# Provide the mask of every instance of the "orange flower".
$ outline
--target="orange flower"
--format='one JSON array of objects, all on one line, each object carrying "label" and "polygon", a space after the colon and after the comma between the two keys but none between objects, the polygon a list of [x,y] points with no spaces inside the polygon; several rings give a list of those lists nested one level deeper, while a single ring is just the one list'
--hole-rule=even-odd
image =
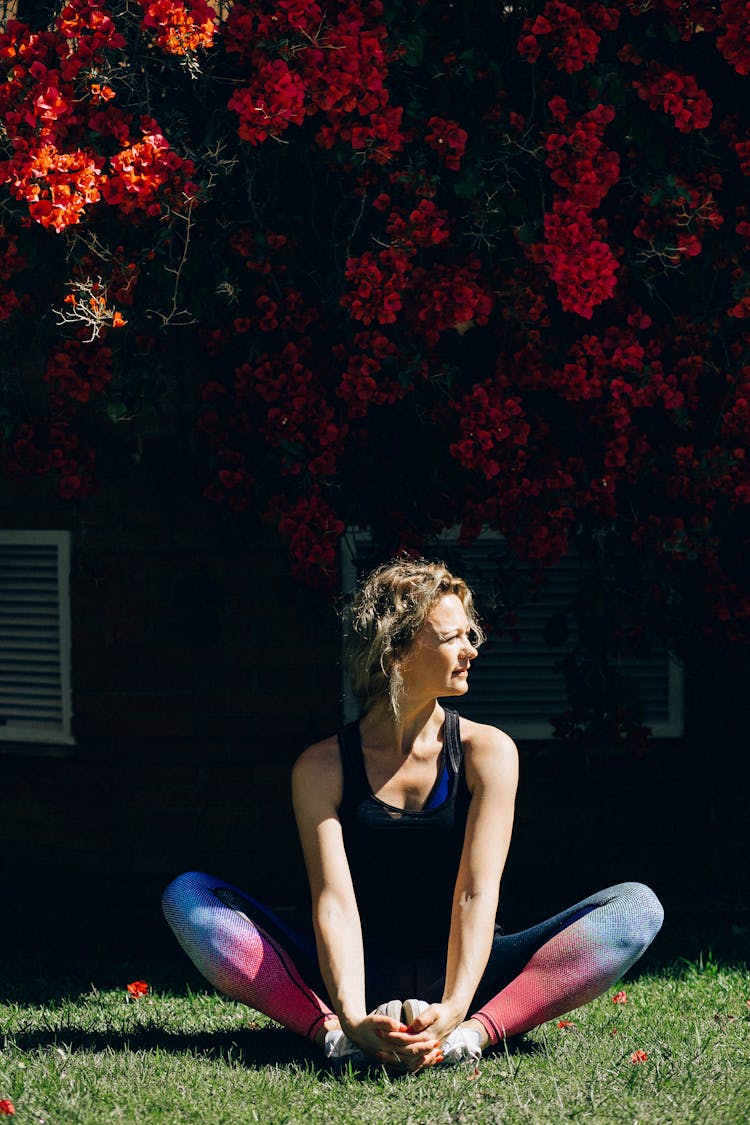
[{"label": "orange flower", "polygon": [[0,1115],[10,1116],[15,1114],[15,1108],[13,1102],[8,1099],[2,1099],[0,1102]]},{"label": "orange flower", "polygon": [[130,997],[137,999],[147,995],[149,991],[149,986],[147,982],[140,980],[132,981],[126,986],[126,990]]},{"label": "orange flower", "polygon": [[113,315],[112,322],[112,327],[120,327],[125,325],[128,323],[119,311],[115,311]]},{"label": "orange flower", "polygon": [[614,994],[612,998],[612,1002],[616,1004],[626,1004],[628,1001],[627,995],[625,990],[620,990]]},{"label": "orange flower", "polygon": [[641,1049],[638,1049],[631,1054],[630,1061],[633,1064],[639,1064],[647,1061],[648,1055],[646,1051]]},{"label": "orange flower", "polygon": [[108,85],[101,85],[98,83],[92,83],[90,87],[92,98],[96,103],[105,102],[115,98],[115,91]]},{"label": "orange flower", "polygon": [[575,1026],[573,1021],[566,1019],[558,1021],[557,1027],[561,1029],[566,1029]]}]

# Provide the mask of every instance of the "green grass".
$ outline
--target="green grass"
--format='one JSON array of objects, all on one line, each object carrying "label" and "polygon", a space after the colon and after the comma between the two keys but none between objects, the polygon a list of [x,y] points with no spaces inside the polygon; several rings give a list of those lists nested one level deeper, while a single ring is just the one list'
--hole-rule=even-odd
[{"label": "green grass", "polygon": [[[192,1125],[370,1122],[380,1125],[462,1122],[532,1123],[569,1121],[615,1125],[669,1125],[675,1123],[742,1125],[750,1119],[750,975],[746,967],[716,964],[711,957],[677,963],[625,982],[628,1004],[613,1005],[613,991],[570,1016],[575,1026],[560,1030],[555,1020],[483,1061],[477,1078],[468,1069],[434,1070],[417,1077],[393,1078],[382,1072],[331,1074],[312,1049],[255,1012],[199,988],[193,991],[172,973],[151,973],[152,995],[129,1003],[123,986],[137,974],[126,968],[114,988],[115,969],[103,972],[101,986],[41,975],[37,961],[33,970],[16,967],[3,983],[0,1011],[0,1097],[13,1099],[18,1125],[105,1125],[110,1122]],[[634,1065],[629,1057],[638,1048],[648,1053],[647,1062]]]}]

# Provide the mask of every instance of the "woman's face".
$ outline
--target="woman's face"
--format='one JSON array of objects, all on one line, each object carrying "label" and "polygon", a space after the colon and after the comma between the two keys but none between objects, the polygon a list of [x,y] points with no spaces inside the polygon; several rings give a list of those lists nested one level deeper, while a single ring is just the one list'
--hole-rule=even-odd
[{"label": "woman's face", "polygon": [[468,689],[468,675],[471,662],[477,655],[477,650],[471,642],[468,619],[460,598],[454,594],[448,594],[439,599],[432,607],[425,621],[416,634],[401,663],[401,670],[405,693],[412,698],[431,698],[465,694]]}]

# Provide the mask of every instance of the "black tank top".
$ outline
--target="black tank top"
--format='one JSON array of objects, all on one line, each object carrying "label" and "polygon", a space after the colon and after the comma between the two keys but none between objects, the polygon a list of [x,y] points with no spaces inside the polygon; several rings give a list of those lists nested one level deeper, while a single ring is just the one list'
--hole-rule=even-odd
[{"label": "black tank top", "polygon": [[470,796],[466,783],[458,713],[446,709],[443,736],[443,760],[448,772],[448,796],[443,802],[418,810],[398,809],[383,802],[372,793],[365,770],[358,722],[350,723],[339,732],[343,777],[343,795],[339,815],[363,930],[365,952],[383,952],[384,946],[391,950],[445,949],[449,931],[453,893],[464,839]]}]

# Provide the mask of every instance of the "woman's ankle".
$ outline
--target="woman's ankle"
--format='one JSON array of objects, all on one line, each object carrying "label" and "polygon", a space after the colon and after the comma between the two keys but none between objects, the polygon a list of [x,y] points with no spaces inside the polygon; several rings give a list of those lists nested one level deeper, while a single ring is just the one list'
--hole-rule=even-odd
[{"label": "woman's ankle", "polygon": [[340,1029],[340,1021],[334,1014],[325,1018],[314,1038],[316,1045],[323,1047],[327,1033],[331,1030],[336,1030]]},{"label": "woman's ankle", "polygon": [[473,1018],[469,1018],[462,1023],[460,1027],[466,1030],[470,1030],[478,1033],[480,1037],[480,1046],[483,1052],[489,1046],[490,1042],[489,1036],[485,1027],[481,1022]]}]

